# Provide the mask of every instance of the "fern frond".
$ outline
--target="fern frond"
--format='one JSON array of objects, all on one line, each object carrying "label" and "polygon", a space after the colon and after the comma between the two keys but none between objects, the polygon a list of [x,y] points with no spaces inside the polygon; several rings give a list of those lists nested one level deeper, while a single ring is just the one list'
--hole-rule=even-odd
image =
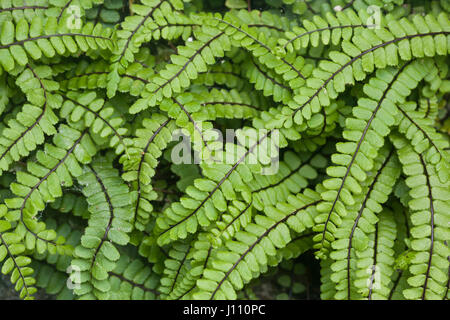
[{"label": "fern frond", "polygon": [[200,233],[195,241],[193,241],[191,251],[193,252],[189,254],[189,267],[183,278],[175,285],[168,298],[175,300],[186,300],[192,299],[192,294],[195,290],[197,281],[201,276],[208,263],[213,247],[210,242],[210,239],[206,233]]},{"label": "fern frond", "polygon": [[223,57],[224,52],[231,49],[231,44],[225,32],[216,29],[204,27],[202,31],[198,31],[197,38],[202,40],[195,40],[186,42],[186,46],[178,48],[178,55],[171,55],[171,62],[152,79],[142,94],[142,98],[137,101],[129,110],[133,114],[155,105],[165,98],[171,98],[174,94],[179,93],[190,85],[192,80],[196,78],[199,72],[203,72],[207,70],[207,66],[215,63],[217,57]]},{"label": "fern frond", "polygon": [[[103,0],[87,0],[83,1],[75,0],[65,0],[61,1],[49,1],[51,5],[52,15],[57,17],[58,22],[71,15],[76,14],[84,15],[86,9],[91,9],[94,4],[98,4],[103,2]],[[72,8],[76,6],[77,9]],[[77,17],[80,18],[82,17]]]},{"label": "fern frond", "polygon": [[151,268],[138,259],[133,259],[129,256],[121,252],[121,256],[117,263],[115,269],[109,273],[109,279],[111,290],[109,299],[114,300],[155,300],[159,294],[159,293],[156,289],[159,282],[157,275],[151,270]]},{"label": "fern frond", "polygon": [[222,214],[219,220],[215,222],[215,227],[209,231],[214,236],[209,239],[216,247],[223,240],[228,240],[232,238],[236,232],[244,228],[251,220],[254,214],[255,209],[264,212],[269,208],[278,204],[286,202],[291,195],[296,195],[309,185],[308,180],[316,179],[317,175],[315,167],[325,167],[326,163],[325,158],[321,157],[320,150],[315,153],[310,154],[300,158],[293,153],[289,152],[285,153],[285,161],[279,163],[279,168],[276,174],[267,176],[255,174],[253,180],[248,183],[252,191],[252,201],[248,203],[240,201],[234,201],[228,204],[228,210]]},{"label": "fern frond", "polygon": [[224,248],[213,252],[210,267],[204,270],[202,278],[197,281],[198,292],[194,293],[193,297],[197,299],[236,299],[236,290],[239,290],[254,277],[267,267],[268,260],[277,254],[275,248],[283,248],[291,241],[288,226],[299,232],[312,222],[312,218],[315,214],[311,212],[319,200],[313,201],[319,197],[317,193],[310,190],[298,196],[289,198],[290,208],[298,207],[294,211],[274,210],[268,216],[258,215],[254,217],[254,223],[248,224],[244,231],[239,231],[236,235],[236,240],[225,241]]},{"label": "fern frond", "polygon": [[109,272],[113,271],[121,255],[115,245],[126,245],[129,241],[129,233],[132,229],[131,221],[133,217],[130,205],[131,199],[128,188],[123,182],[118,173],[109,163],[98,159],[95,163],[84,168],[84,173],[78,177],[78,181],[84,186],[83,193],[87,198],[91,215],[88,221],[88,225],[81,239],[81,244],[75,248],[74,255],[71,265],[73,271],[81,272],[81,285],[73,291],[82,299],[101,298],[108,298],[111,285],[108,280]]},{"label": "fern frond", "polygon": [[379,70],[376,77],[363,87],[368,97],[359,99],[358,106],[353,109],[354,118],[348,118],[343,136],[351,142],[338,143],[336,146],[339,153],[332,156],[333,161],[337,166],[328,167],[327,173],[331,178],[324,181],[324,186],[328,190],[321,195],[325,202],[320,205],[318,209],[321,213],[316,220],[315,231],[319,233],[315,238],[318,257],[325,258],[331,243],[335,240],[334,231],[340,226],[343,217],[347,216],[347,207],[356,204],[353,196],[358,194],[362,191],[361,182],[366,180],[367,176],[366,172],[373,169],[373,162],[384,142],[384,137],[388,135],[396,120],[395,118],[398,112],[396,105],[403,102],[408,95],[411,89],[403,91],[405,81],[411,81],[410,73],[415,77],[409,88],[417,86],[419,80],[425,76],[426,70],[419,61],[412,64],[406,64],[399,70],[391,69]]},{"label": "fern frond", "polygon": [[[113,58],[113,62],[117,61],[126,66],[126,62],[133,62],[133,53],[135,53],[145,38],[145,34],[144,30],[150,22],[157,23],[163,25],[167,22],[164,17],[173,14],[173,10],[183,10],[183,1],[179,0],[145,0],[142,5],[133,5],[133,11],[137,15],[127,17],[122,24],[123,31],[118,34],[119,39],[118,43],[117,53]],[[147,36],[151,36],[150,32]]]},{"label": "fern frond", "polygon": [[49,4],[47,0],[21,0],[19,1],[2,1],[0,5],[0,20],[4,21],[5,20],[16,21],[16,22],[23,18],[31,22],[33,18],[37,16],[42,18],[49,14]]},{"label": "fern frond", "polygon": [[308,180],[314,180],[318,175],[317,169],[326,167],[327,162],[326,158],[322,155],[323,147],[313,152],[306,154],[305,153],[298,155],[292,152],[286,152],[284,155],[284,161],[279,163],[279,169],[276,174],[268,176],[259,175],[255,176],[255,180],[251,182],[252,188],[254,205],[259,211],[263,210],[266,206],[270,205],[274,206],[278,203],[286,201],[289,195],[294,195],[300,192],[304,188],[308,186]]},{"label": "fern frond", "polygon": [[331,280],[331,276],[335,273],[334,272],[331,268],[333,261],[332,259],[327,259],[323,260],[323,258],[320,262],[321,285],[320,288],[321,294],[321,299],[324,300],[333,300],[337,292],[335,283]]},{"label": "fern frond", "polygon": [[65,20],[58,23],[56,18],[52,17],[44,19],[35,16],[31,23],[23,19],[15,24],[10,21],[5,21],[1,22],[1,26],[2,32],[0,38],[0,65],[4,71],[10,72],[14,69],[16,65],[23,66],[33,60],[37,60],[44,56],[50,58],[56,55],[73,54],[83,52],[111,49],[112,44],[110,37],[111,33],[111,29],[103,28],[100,24],[94,25],[90,23],[85,24],[78,32],[69,31]]},{"label": "fern frond", "polygon": [[359,259],[356,264],[357,270],[355,273],[357,279],[354,281],[355,286],[361,294],[369,300],[376,300],[385,299],[389,296],[391,283],[391,277],[394,271],[393,268],[395,260],[393,247],[396,236],[396,226],[392,211],[384,210],[378,216],[379,220],[376,225],[374,231],[369,236],[369,240],[367,246],[364,250],[357,251],[356,255]]},{"label": "fern frond", "polygon": [[70,289],[67,286],[68,275],[65,273],[58,270],[52,265],[46,263],[40,262],[33,262],[33,266],[35,271],[34,276],[36,280],[36,286],[43,289],[47,294],[55,296],[57,300],[73,300],[74,296]]},{"label": "fern frond", "polygon": [[399,108],[402,118],[398,128],[399,132],[403,133],[407,139],[411,141],[411,144],[416,152],[423,155],[426,162],[434,166],[442,182],[446,182],[449,178],[450,174],[450,155],[446,150],[449,146],[449,141],[442,135],[433,128],[434,123],[432,119],[426,117],[421,113],[411,109],[412,105],[410,104],[406,104]]},{"label": "fern frond", "polygon": [[241,74],[241,68],[237,65],[225,60],[220,61],[222,62],[211,66],[206,72],[202,72],[198,74],[198,78],[193,81],[194,84],[199,84],[207,86],[211,86],[220,85],[226,86],[231,89],[235,89],[240,90],[246,85],[246,81],[244,79]]},{"label": "fern frond", "polygon": [[[293,111],[291,115],[276,119],[268,123],[267,128],[280,127],[280,124],[289,123],[293,120],[298,124],[302,124],[305,120],[309,120],[313,114],[320,112],[321,108],[329,106],[331,100],[336,98],[345,90],[345,86],[365,79],[367,74],[373,72],[376,67],[382,69],[388,66],[398,66],[400,59],[409,61],[415,58],[433,57],[437,55],[446,55],[448,51],[446,39],[450,31],[450,24],[446,15],[442,13],[436,17],[430,14],[424,17],[416,14],[411,21],[405,18],[399,21],[391,20],[386,28],[372,29],[364,29],[361,33],[354,35],[352,39],[341,42],[342,51],[329,51],[330,61],[320,61],[318,70],[316,69],[306,82],[306,86],[300,88],[295,94],[292,102],[288,104]],[[426,48],[425,52],[420,48]]]},{"label": "fern frond", "polygon": [[300,87],[305,83],[304,81],[311,71],[308,67],[304,65],[304,59],[300,57],[296,57],[293,54],[280,57],[275,54],[275,44],[267,44],[264,33],[259,33],[252,29],[232,13],[228,12],[223,19],[215,18],[217,27],[230,35],[233,42],[236,46],[242,47],[250,51],[258,60],[262,64],[270,69],[274,69],[277,74],[279,74],[292,90]]},{"label": "fern frond", "polygon": [[36,281],[32,276],[33,272],[34,272],[32,268],[28,267],[32,259],[24,255],[26,247],[22,244],[19,236],[13,232],[7,231],[11,229],[11,224],[7,221],[4,220],[7,209],[5,205],[0,205],[0,261],[3,262],[1,271],[4,275],[11,273],[11,281],[15,286],[15,290],[19,292],[22,299],[32,299],[32,295],[38,290],[34,286]]},{"label": "fern frond", "polygon": [[22,110],[17,114],[15,118],[8,121],[8,127],[2,130],[2,136],[0,140],[0,173],[8,170],[10,165],[21,158],[29,155],[38,145],[43,143],[45,138],[44,134],[51,135],[56,133],[55,125],[58,119],[51,109],[57,108],[59,99],[48,91],[48,87],[54,87],[54,82],[46,79],[51,73],[51,69],[45,66],[33,68],[29,65],[19,76],[16,81],[17,84],[27,96],[29,103],[24,104]]},{"label": "fern frond", "polygon": [[[377,164],[376,173],[369,181],[371,181],[364,189],[363,197],[358,197],[358,205],[351,209],[349,213],[345,218],[336,234],[337,238],[332,244],[333,251],[330,254],[330,258],[335,260],[331,266],[334,273],[330,279],[336,283],[335,299],[360,299],[361,295],[360,288],[367,288],[363,280],[356,280],[362,278],[367,270],[358,270],[364,267],[356,266],[359,261],[365,260],[359,257],[367,255],[370,248],[368,244],[379,220],[378,214],[382,211],[382,205],[389,199],[386,195],[392,190],[396,181],[400,174],[400,169],[392,151],[387,156],[383,155],[384,159],[382,163]],[[382,285],[387,289],[389,282],[385,281]],[[377,266],[378,269],[374,271],[381,272],[382,267]],[[365,297],[369,296],[366,292]]]},{"label": "fern frond", "polygon": [[97,97],[96,92],[85,92],[81,94],[74,92],[69,92],[66,94],[60,94],[65,100],[61,108],[60,116],[74,122],[82,121],[85,128],[91,128],[90,133],[99,135],[102,138],[106,138],[111,135],[115,136],[109,139],[109,147],[115,148],[117,154],[121,154],[123,152],[127,153],[127,144],[129,140],[125,141],[125,139],[121,136],[127,133],[127,129],[121,126],[125,120],[116,114],[114,107],[103,99]]},{"label": "fern frond", "polygon": [[251,92],[243,91],[238,91],[234,89],[228,90],[222,89],[220,90],[215,88],[207,92],[198,91],[198,98],[201,108],[192,114],[192,117],[203,120],[216,120],[217,118],[236,119],[246,119],[255,117],[259,115],[259,111],[264,110],[268,104],[268,102]]},{"label": "fern frond", "polygon": [[192,247],[189,242],[185,244],[181,243],[174,243],[172,247],[168,253],[168,258],[164,260],[164,273],[161,279],[161,286],[157,289],[162,293],[162,298],[177,294],[177,291],[174,291],[177,286],[178,288],[180,281],[181,283],[190,269],[190,262],[188,258],[192,253]]},{"label": "fern frond", "polygon": [[375,26],[364,24],[362,19],[358,16],[356,12],[351,10],[337,12],[336,14],[328,13],[325,15],[325,19],[319,15],[315,15],[312,20],[302,20],[302,27],[295,27],[290,31],[286,32],[285,35],[289,40],[279,38],[278,43],[284,47],[281,47],[289,52],[298,51],[310,47],[308,46],[316,47],[320,44],[327,45],[331,44],[336,45],[340,44],[344,40],[351,40],[352,36],[362,28],[370,28]]},{"label": "fern frond", "polygon": [[37,220],[36,215],[45,208],[46,204],[53,201],[62,195],[62,186],[69,187],[73,185],[73,178],[81,175],[81,168],[80,163],[88,163],[96,150],[86,132],[80,132],[65,125],[61,125],[58,134],[53,137],[54,144],[44,144],[44,151],[40,150],[36,153],[36,162],[28,162],[26,170],[17,172],[17,181],[11,184],[10,189],[16,197],[4,200],[10,210],[7,215],[9,220],[18,222],[16,229],[17,234],[21,236],[27,249],[31,250],[35,249],[39,254],[47,250],[53,253],[65,254],[70,253],[70,247],[63,246],[64,238],[58,237],[55,231],[46,229],[45,223]]},{"label": "fern frond", "polygon": [[246,77],[250,82],[254,84],[256,90],[262,91],[265,96],[273,96],[273,100],[276,102],[282,102],[286,104],[292,99],[291,94],[291,90],[288,86],[284,84],[282,79],[279,79],[279,76],[269,69],[268,69],[249,59],[248,62],[243,64],[243,72]]},{"label": "fern frond", "polygon": [[409,269],[411,275],[408,279],[408,284],[412,287],[402,291],[407,299],[441,299],[445,296],[448,281],[449,255],[449,248],[445,243],[448,239],[449,228],[448,223],[448,198],[449,182],[443,183],[438,179],[436,169],[425,162],[425,155],[417,154],[404,138],[400,138],[393,141],[398,149],[399,158],[403,166],[403,173],[409,177],[405,180],[410,190],[411,199],[408,204],[411,213],[410,217],[412,225],[410,232],[411,238],[411,248],[415,254]]},{"label": "fern frond", "polygon": [[131,190],[136,191],[136,200],[133,199],[134,215],[134,226],[139,230],[144,230],[153,212],[153,207],[149,201],[156,200],[156,194],[150,182],[155,173],[156,166],[158,165],[158,159],[168,144],[172,139],[172,132],[174,129],[174,122],[160,114],[154,114],[151,119],[145,119],[142,123],[142,128],[136,130],[136,138],[133,139],[133,144],[129,149],[129,158],[124,154],[119,160],[122,164],[125,171],[122,176],[125,181],[132,182]]}]

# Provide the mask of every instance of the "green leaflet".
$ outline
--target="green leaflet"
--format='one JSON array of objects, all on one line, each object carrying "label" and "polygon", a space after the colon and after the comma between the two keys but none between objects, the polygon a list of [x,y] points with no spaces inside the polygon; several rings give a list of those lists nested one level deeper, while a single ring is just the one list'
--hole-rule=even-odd
[{"label": "green leaflet", "polygon": [[194,248],[189,245],[184,244],[180,243],[175,243],[171,249],[168,253],[168,257],[164,261],[164,271],[161,280],[159,290],[163,296],[163,298],[170,296],[175,297],[179,294],[180,286],[185,285],[183,284],[181,285],[178,283],[186,281],[187,276],[190,272],[191,266],[189,259],[188,260],[189,255],[192,255],[192,249]]}]

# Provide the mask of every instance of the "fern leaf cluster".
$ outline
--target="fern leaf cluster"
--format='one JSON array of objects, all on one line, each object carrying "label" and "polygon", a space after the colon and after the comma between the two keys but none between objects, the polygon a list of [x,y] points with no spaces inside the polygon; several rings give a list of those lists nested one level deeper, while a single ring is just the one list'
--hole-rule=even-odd
[{"label": "fern leaf cluster", "polygon": [[[21,299],[32,299],[39,289],[59,299],[139,300],[244,299],[427,300],[449,300],[450,146],[449,98],[450,5],[444,0],[367,0],[269,1],[109,0],[17,1],[1,0],[0,9],[0,271],[7,276]],[[263,286],[270,286],[273,296],[264,296]]]}]

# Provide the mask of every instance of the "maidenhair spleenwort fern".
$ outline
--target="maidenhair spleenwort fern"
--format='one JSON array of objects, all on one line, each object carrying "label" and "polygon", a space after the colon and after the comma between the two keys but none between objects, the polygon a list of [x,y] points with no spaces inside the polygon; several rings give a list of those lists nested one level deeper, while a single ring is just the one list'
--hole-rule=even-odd
[{"label": "maidenhair spleenwort fern", "polygon": [[160,300],[201,299],[300,299],[375,300],[380,299],[449,300],[450,222],[450,143],[449,98],[450,6],[448,0],[417,0],[217,1],[164,0],[0,1],[0,271],[9,278],[20,298],[31,300],[39,289],[59,299],[137,299]]}]

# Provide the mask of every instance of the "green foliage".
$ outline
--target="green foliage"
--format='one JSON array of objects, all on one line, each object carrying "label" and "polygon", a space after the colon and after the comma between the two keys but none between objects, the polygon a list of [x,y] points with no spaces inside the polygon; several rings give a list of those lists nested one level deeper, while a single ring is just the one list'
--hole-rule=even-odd
[{"label": "green foliage", "polygon": [[[441,300],[449,298],[450,148],[449,96],[450,6],[447,0],[256,0],[252,1],[126,0],[3,0],[0,5],[0,266],[22,299],[31,299],[38,289],[59,299],[280,299]],[[260,292],[269,285],[270,297]]]}]

